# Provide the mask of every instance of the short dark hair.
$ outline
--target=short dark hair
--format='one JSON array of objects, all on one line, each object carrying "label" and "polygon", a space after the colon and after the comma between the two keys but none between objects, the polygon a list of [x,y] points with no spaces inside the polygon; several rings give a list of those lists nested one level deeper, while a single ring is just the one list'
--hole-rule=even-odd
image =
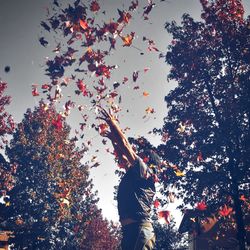
[{"label": "short dark hair", "polygon": [[154,150],[150,149],[151,150],[148,150],[145,152],[146,154],[149,158],[149,162],[154,165],[160,166],[162,163],[160,157]]}]

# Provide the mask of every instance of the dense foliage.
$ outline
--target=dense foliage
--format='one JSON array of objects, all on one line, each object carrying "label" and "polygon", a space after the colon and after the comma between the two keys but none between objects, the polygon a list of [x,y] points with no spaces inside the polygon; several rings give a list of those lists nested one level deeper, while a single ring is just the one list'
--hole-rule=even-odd
[{"label": "dense foliage", "polygon": [[[7,137],[9,135],[13,132],[15,125],[12,117],[6,110],[6,106],[8,106],[9,105],[11,101],[11,97],[9,96],[4,95],[5,90],[6,92],[7,87],[7,83],[0,81],[0,147],[2,150],[7,143],[8,142]],[[9,169],[6,161],[3,155],[1,153],[0,156],[0,196],[5,196],[7,191],[11,189],[13,185],[13,182],[12,173],[15,169]]]},{"label": "dense foliage", "polygon": [[244,249],[245,231],[243,218],[250,212],[245,197],[249,197],[249,182],[250,128],[249,124],[250,114],[249,78],[250,74],[249,60],[250,56],[250,18],[244,19],[244,9],[240,0],[219,0],[215,1],[201,0],[203,11],[201,16],[204,21],[195,21],[189,14],[184,14],[180,26],[176,22],[166,23],[166,29],[174,37],[166,55],[166,62],[172,66],[168,78],[178,82],[178,86],[165,97],[168,109],[168,113],[164,120],[164,125],[161,131],[164,143],[158,148],[164,158],[173,164],[179,172],[166,171],[167,178],[166,183],[174,185],[183,201],[182,209],[189,205],[202,210],[208,210],[219,217],[223,217],[220,212],[225,208],[230,212],[226,215],[234,217],[230,226],[237,227],[241,249]]},{"label": "dense foliage", "polygon": [[[82,239],[87,239],[91,244],[98,239],[97,232],[93,232],[94,237],[88,238],[88,228],[94,218],[101,213],[96,206],[97,200],[96,195],[92,189],[93,185],[89,177],[89,170],[87,165],[82,163],[82,159],[84,155],[84,151],[77,148],[74,138],[69,138],[70,128],[61,115],[57,113],[53,105],[46,105],[41,101],[39,105],[34,111],[28,110],[25,115],[14,134],[7,152],[11,167],[15,167],[16,171],[14,176],[15,180],[15,187],[8,193],[10,197],[1,211],[1,216],[4,221],[7,229],[13,229],[15,237],[12,239],[15,249],[80,249]],[[99,229],[103,235],[110,232],[106,228],[106,224],[99,227]],[[109,237],[113,240],[112,236]]]}]

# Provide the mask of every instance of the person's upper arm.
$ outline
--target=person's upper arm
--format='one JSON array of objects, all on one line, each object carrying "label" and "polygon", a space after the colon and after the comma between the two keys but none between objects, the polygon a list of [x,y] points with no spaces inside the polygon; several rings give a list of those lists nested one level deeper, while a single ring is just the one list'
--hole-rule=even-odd
[{"label": "person's upper arm", "polygon": [[147,166],[140,157],[136,157],[138,158],[135,160],[133,165],[131,166],[132,170],[137,178],[142,178],[146,179],[147,178],[147,174],[148,168]]}]

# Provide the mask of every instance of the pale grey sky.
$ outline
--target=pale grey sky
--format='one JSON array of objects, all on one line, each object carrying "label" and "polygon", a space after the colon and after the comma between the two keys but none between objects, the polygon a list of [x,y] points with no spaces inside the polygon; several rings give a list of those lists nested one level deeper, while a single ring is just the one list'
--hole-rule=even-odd
[{"label": "pale grey sky", "polygon": [[[46,8],[54,1],[46,0],[0,0],[0,29],[1,33],[0,44],[0,78],[9,83],[7,93],[12,96],[12,102],[8,109],[16,121],[20,122],[27,108],[31,108],[38,103],[39,97],[31,96],[31,85],[35,83],[42,84],[49,80],[44,74],[45,57],[49,56],[54,47],[50,46],[46,49],[39,44],[38,38],[45,35],[50,36],[45,32],[41,33],[40,22],[46,19]],[[127,132],[128,136],[144,135],[157,145],[159,139],[147,133],[155,127],[161,127],[163,118],[167,111],[164,98],[170,89],[174,87],[174,83],[167,83],[168,68],[163,59],[158,58],[159,53],[151,52],[140,55],[141,51],[135,48],[125,48],[118,45],[116,51],[106,60],[112,64],[116,64],[120,67],[113,72],[110,84],[116,81],[121,82],[125,75],[131,80],[132,72],[136,70],[141,70],[136,84],[131,82],[125,87],[119,88],[122,93],[122,109],[120,120],[123,128],[127,126],[132,129]],[[169,0],[163,1],[155,0],[156,6],[149,15],[149,21],[143,21],[141,9],[139,14],[134,14],[127,30],[129,34],[130,30],[135,32],[134,46],[143,50],[146,44],[141,41],[143,36],[154,40],[157,48],[161,51],[166,52],[167,46],[170,42],[171,38],[163,27],[167,21],[175,20],[179,22],[182,14],[188,13],[196,20],[200,18],[201,6],[198,0]],[[109,219],[118,220],[116,205],[113,199],[113,187],[118,181],[114,173],[116,168],[112,156],[106,153],[105,148],[101,143],[101,138],[90,132],[89,136],[93,139],[94,150],[99,147],[98,160],[101,164],[98,168],[92,169],[91,173],[95,186],[98,191],[100,199],[99,205],[103,210],[104,215]],[[117,9],[128,9],[131,0],[100,0],[101,9],[106,11],[106,15],[98,14],[98,18],[108,21],[110,17],[118,18]],[[80,121],[79,113],[73,112],[67,121],[73,129],[77,128]],[[146,119],[142,119],[148,106],[155,108],[155,114]],[[250,0],[243,0],[246,15],[250,13]],[[139,0],[139,4],[143,6],[147,5],[147,0]],[[4,71],[5,65],[11,67],[9,74]],[[150,95],[146,98],[141,94],[146,90]],[[134,85],[140,85],[140,90],[133,91]],[[147,67],[151,69],[143,74],[143,69]],[[74,1],[64,0],[59,2],[71,3]],[[57,105],[60,111],[64,102]],[[70,93],[64,92],[65,97]]]}]

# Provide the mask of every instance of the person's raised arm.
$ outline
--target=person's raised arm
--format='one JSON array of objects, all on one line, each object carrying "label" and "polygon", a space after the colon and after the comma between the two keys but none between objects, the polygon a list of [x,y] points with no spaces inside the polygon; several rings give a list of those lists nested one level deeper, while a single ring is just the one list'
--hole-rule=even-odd
[{"label": "person's raised arm", "polygon": [[99,118],[103,120],[109,125],[110,130],[109,135],[110,136],[107,136],[111,141],[115,149],[120,155],[124,155],[127,159],[130,164],[132,165],[137,158],[137,156],[131,145],[128,141],[125,135],[122,131],[117,122],[114,116],[109,112],[102,108],[100,108],[101,110],[102,117]]}]

